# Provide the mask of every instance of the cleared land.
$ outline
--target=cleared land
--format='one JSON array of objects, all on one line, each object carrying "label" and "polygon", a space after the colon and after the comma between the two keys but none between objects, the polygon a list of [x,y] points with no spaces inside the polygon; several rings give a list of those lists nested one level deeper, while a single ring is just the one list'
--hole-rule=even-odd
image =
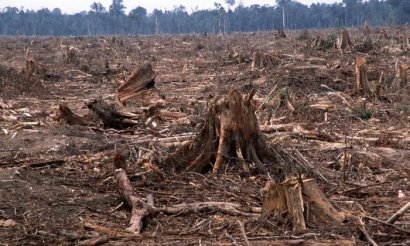
[{"label": "cleared land", "polygon": [[[410,84],[402,81],[409,76],[410,53],[405,27],[374,30],[365,36],[365,30],[349,30],[352,44],[343,50],[334,48],[331,30],[287,33],[286,39],[270,33],[234,34],[223,37],[209,36],[30,38],[0,38],[0,244],[22,245],[95,243],[128,244],[132,242],[140,244],[237,244],[272,245],[274,240],[286,240],[277,243],[311,245],[319,242],[332,244],[336,241],[343,245],[368,243],[362,227],[355,218],[361,217],[368,235],[381,245],[404,245],[409,243],[410,216],[405,214],[391,227],[368,217],[384,221],[410,201]],[[207,104],[218,98],[225,98],[233,88],[245,95],[256,89],[253,99],[260,128],[267,141],[290,153],[303,157],[307,166],[313,165],[314,177],[326,196],[337,209],[350,216],[341,226],[308,227],[303,233],[294,234],[289,219],[266,218],[241,214],[227,214],[213,209],[181,214],[160,213],[148,219],[141,235],[126,233],[130,220],[130,210],[122,204],[114,178],[113,149],[119,149],[127,163],[127,173],[137,194],[143,199],[152,193],[156,206],[170,206],[183,203],[206,202],[230,202],[246,207],[262,207],[262,189],[268,179],[268,174],[238,167],[233,160],[222,166],[220,175],[214,176],[211,168],[202,172],[179,172],[161,165],[166,158],[198,133],[207,116]],[[156,88],[128,101],[121,111],[134,113],[133,126],[127,129],[115,129],[104,127],[86,106],[96,98],[118,106],[116,89],[134,70],[150,62],[156,74]],[[91,124],[71,125],[56,121],[57,108],[63,103]],[[366,58],[367,90],[355,88],[356,60],[358,56]],[[155,113],[148,111],[154,105]]]}]

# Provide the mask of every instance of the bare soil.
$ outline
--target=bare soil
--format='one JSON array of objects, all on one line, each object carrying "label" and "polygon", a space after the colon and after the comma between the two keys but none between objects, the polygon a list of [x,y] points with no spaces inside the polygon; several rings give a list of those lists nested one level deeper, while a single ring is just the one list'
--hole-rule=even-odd
[{"label": "bare soil", "polygon": [[[292,124],[291,129],[266,132],[266,139],[290,151],[297,149],[327,180],[317,180],[324,193],[337,208],[353,216],[361,216],[370,235],[380,245],[405,245],[410,243],[410,217],[408,212],[394,224],[406,233],[367,218],[372,217],[385,221],[410,200],[410,83],[399,91],[386,93],[378,99],[349,94],[353,88],[356,55],[363,55],[367,58],[369,82],[377,82],[383,70],[386,84],[393,78],[397,59],[403,64],[410,64],[410,53],[396,51],[400,46],[394,38],[380,40],[372,50],[365,54],[350,50],[340,51],[332,48],[324,50],[307,47],[310,41],[297,32],[289,32],[286,39],[276,37],[270,33],[231,34],[224,37],[211,36],[107,37],[38,38],[0,38],[0,245],[73,245],[108,234],[106,242],[110,245],[181,245],[246,244],[238,222],[244,222],[246,235],[252,245],[272,245],[274,241],[303,244],[317,240],[331,244],[338,240],[346,240],[359,245],[368,244],[366,239],[354,221],[348,220],[340,227],[311,228],[303,235],[293,235],[289,221],[260,220],[252,217],[226,215],[213,211],[178,216],[160,215],[150,218],[141,235],[121,236],[90,228],[87,224],[99,225],[112,231],[125,232],[129,222],[129,209],[121,204],[113,177],[112,151],[117,147],[125,153],[128,165],[127,172],[137,193],[142,197],[153,194],[156,205],[161,206],[183,203],[213,201],[241,203],[245,206],[262,206],[261,190],[268,179],[266,174],[246,173],[228,165],[221,175],[216,177],[210,173],[167,173],[166,177],[158,177],[150,172],[142,159],[148,154],[160,161],[178,148],[184,140],[198,132],[205,119],[208,101],[223,97],[234,87],[244,94],[256,89],[255,103],[258,108],[276,85],[278,89],[287,87],[294,111],[278,109],[267,103],[256,112],[261,126],[266,122],[269,111],[273,111],[272,125]],[[158,91],[128,103],[125,109],[132,113],[161,99],[165,101],[164,110],[186,116],[178,118],[163,117],[153,125],[145,125],[145,119],[129,130],[104,129],[100,123],[90,126],[68,126],[55,121],[53,117],[60,103],[65,102],[76,114],[84,116],[89,113],[86,103],[99,98],[115,104],[117,84],[146,62],[150,62],[157,75],[156,84]],[[275,62],[265,67],[252,69],[252,54],[257,51],[275,56]],[[24,73],[27,47],[42,68],[30,78]],[[77,49],[73,60],[67,62],[62,45]],[[327,136],[326,140],[297,131],[298,127]],[[327,36],[330,30],[310,31],[310,37]],[[361,41],[360,30],[351,30],[351,37],[356,44]],[[325,102],[331,105],[331,109],[325,110],[310,106]],[[374,30],[371,39],[376,40],[378,35]]]}]

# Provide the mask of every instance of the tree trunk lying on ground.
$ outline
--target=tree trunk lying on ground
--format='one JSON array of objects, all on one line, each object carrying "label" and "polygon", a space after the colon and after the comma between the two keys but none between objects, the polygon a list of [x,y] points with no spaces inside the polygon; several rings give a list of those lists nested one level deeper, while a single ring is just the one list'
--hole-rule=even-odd
[{"label": "tree trunk lying on ground", "polygon": [[123,129],[131,127],[137,125],[138,121],[131,119],[137,115],[135,115],[130,113],[120,112],[112,105],[105,103],[102,99],[97,99],[87,104],[88,108],[94,112],[100,118],[103,123],[105,128]]},{"label": "tree trunk lying on ground", "polygon": [[[101,99],[97,99],[87,104],[88,108],[100,119],[103,124],[105,128],[124,129],[135,126],[139,122],[134,119],[138,116],[136,114],[125,112],[121,112],[116,109],[114,105],[108,104]],[[79,116],[72,112],[70,108],[65,104],[60,104],[54,120],[70,125],[80,125],[82,126],[95,124],[98,122],[93,122],[92,117],[83,117]]]}]

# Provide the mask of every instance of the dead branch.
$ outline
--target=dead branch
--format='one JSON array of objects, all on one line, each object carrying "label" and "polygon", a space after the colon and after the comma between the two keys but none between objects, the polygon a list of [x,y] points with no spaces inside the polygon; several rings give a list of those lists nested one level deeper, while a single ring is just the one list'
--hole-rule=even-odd
[{"label": "dead branch", "polygon": [[364,218],[377,222],[385,226],[387,226],[391,228],[393,228],[398,231],[402,233],[404,233],[410,235],[410,231],[400,228],[392,224],[388,223],[385,222],[373,217],[369,216],[364,216]]},{"label": "dead branch", "polygon": [[118,191],[127,204],[131,208],[131,212],[130,227],[126,230],[138,234],[142,231],[143,225],[143,219],[149,214],[147,205],[141,202],[134,191],[125,171],[126,170],[120,169],[115,170],[115,180],[117,181]]},{"label": "dead branch", "polygon": [[386,221],[386,223],[393,224],[394,224],[394,222],[400,218],[400,217],[406,213],[406,211],[410,209],[410,202],[409,202],[399,210]]},{"label": "dead branch", "polygon": [[78,243],[79,246],[96,246],[105,244],[109,242],[109,237],[105,235],[103,236],[99,236],[95,238],[89,239]]},{"label": "dead branch", "polygon": [[176,215],[191,213],[198,213],[206,211],[220,212],[223,213],[237,216],[238,215],[254,217],[258,217],[261,211],[261,209],[257,207],[249,207],[239,204],[223,202],[201,202],[185,204],[185,203],[171,206],[155,207],[154,205],[152,196],[149,197],[147,202],[143,202],[137,195],[132,187],[131,183],[124,169],[120,168],[124,166],[123,161],[118,151],[114,151],[114,167],[118,169],[115,170],[115,178],[117,185],[118,191],[122,198],[131,209],[130,227],[126,230],[138,234],[142,231],[143,226],[143,220],[149,215],[153,215],[160,212],[165,214]]},{"label": "dead branch", "polygon": [[245,242],[245,245],[249,246],[251,245],[246,235],[245,227],[244,226],[243,222],[242,222],[238,220],[238,222],[240,229],[241,232]]},{"label": "dead branch", "polygon": [[135,237],[135,235],[136,234],[125,231],[117,229],[110,228],[97,225],[87,222],[86,221],[83,225],[85,229],[86,228],[91,229],[96,231],[102,234],[106,234],[107,235],[111,238],[120,238]]},{"label": "dead branch", "polygon": [[23,169],[34,168],[40,168],[48,166],[53,167],[58,167],[64,164],[65,164],[65,160],[55,159],[57,160],[50,160],[34,162],[26,164],[22,167]]},{"label": "dead branch", "polygon": [[365,225],[363,221],[358,217],[360,228],[360,229],[365,237],[366,237],[367,241],[373,246],[377,246],[378,245],[371,237],[367,231],[365,227]]}]

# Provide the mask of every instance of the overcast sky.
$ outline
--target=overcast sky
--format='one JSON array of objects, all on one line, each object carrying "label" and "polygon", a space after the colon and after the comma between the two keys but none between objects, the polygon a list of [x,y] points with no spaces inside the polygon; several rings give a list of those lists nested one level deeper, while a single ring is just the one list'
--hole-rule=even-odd
[{"label": "overcast sky", "polygon": [[[101,2],[107,9],[113,0],[0,0],[0,9],[8,6],[17,7],[24,7],[25,9],[36,10],[43,8],[47,8],[51,10],[55,8],[60,8],[65,13],[76,13],[84,10],[88,11],[93,2]],[[165,9],[170,10],[175,6],[184,5],[189,12],[198,7],[198,9],[206,9],[213,8],[213,3],[216,2],[224,3],[224,0],[202,0],[198,1],[188,0],[124,0],[124,3],[127,8],[127,13],[132,9],[138,6],[141,6],[145,8],[151,13],[154,8],[165,10]],[[275,5],[275,0],[242,0],[241,2],[246,6],[254,4],[258,4],[262,5],[266,4],[271,5]],[[309,5],[312,3],[320,2],[327,3],[339,2],[342,0],[297,0],[302,3]],[[237,5],[241,1],[236,1]]]}]

